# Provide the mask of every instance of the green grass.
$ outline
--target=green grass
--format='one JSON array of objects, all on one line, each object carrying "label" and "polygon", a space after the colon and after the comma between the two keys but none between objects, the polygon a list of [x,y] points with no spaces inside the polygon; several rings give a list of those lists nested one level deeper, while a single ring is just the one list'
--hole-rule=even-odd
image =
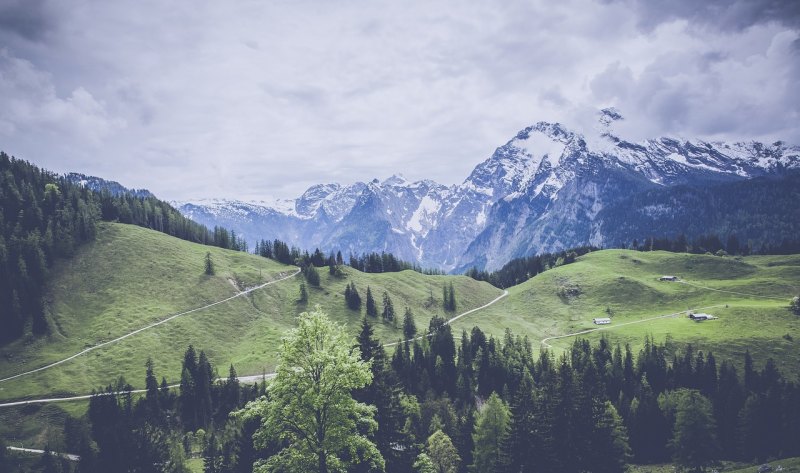
[{"label": "green grass", "polygon": [[[529,337],[536,347],[543,338],[594,328],[591,318],[611,314],[613,325],[584,336],[594,341],[605,333],[613,342],[630,343],[636,351],[646,335],[680,344],[688,341],[705,351],[713,351],[718,359],[738,359],[748,349],[759,363],[772,356],[790,378],[796,378],[800,354],[800,319],[787,310],[789,299],[800,292],[800,255],[737,258],[655,252],[643,253],[621,250],[607,250],[584,255],[576,263],[550,270],[508,291],[510,295],[491,307],[454,322],[455,335],[476,325],[492,335],[501,336],[506,329]],[[145,359],[153,357],[157,376],[177,383],[183,351],[190,343],[206,351],[223,376],[232,362],[241,375],[273,371],[281,338],[295,323],[296,316],[317,304],[355,335],[363,315],[346,309],[343,294],[345,286],[353,280],[363,298],[369,284],[379,305],[384,290],[392,296],[399,323],[406,305],[411,308],[422,331],[433,314],[441,314],[442,284],[453,282],[459,307],[455,314],[483,305],[502,293],[488,284],[459,276],[427,276],[412,272],[364,274],[347,267],[345,278],[332,277],[321,267],[322,288],[309,287],[309,303],[298,304],[300,277],[278,283],[226,303],[176,319],[43,372],[0,383],[0,400],[85,393],[123,376],[135,387],[143,387]],[[193,244],[139,227],[102,223],[96,241],[80,249],[73,259],[59,262],[52,271],[47,294],[52,333],[43,339],[25,338],[0,348],[0,378],[39,367],[178,312],[235,295],[234,279],[247,287],[273,280],[296,269],[253,255]],[[54,434],[56,427],[66,414],[78,416],[85,412],[86,402],[0,410],[0,434],[7,438],[18,434],[42,446]],[[705,307],[720,319],[697,324],[681,316],[622,327],[624,323],[684,310]],[[376,334],[387,343],[401,338],[401,329],[375,319]],[[687,281],[721,290],[744,292],[751,296],[712,291],[684,284],[657,281],[663,274],[674,274]],[[210,251],[217,270],[214,276],[203,275],[203,258]],[[573,337],[550,342],[558,353],[573,342]]]},{"label": "green grass", "polygon": [[[583,336],[593,341],[605,334],[612,342],[629,343],[637,350],[646,335],[653,335],[659,343],[669,337],[677,344],[688,342],[705,351],[712,350],[718,358],[731,358],[738,362],[748,348],[758,362],[772,356],[790,377],[797,378],[796,367],[800,361],[800,320],[787,309],[791,297],[800,293],[800,256],[757,256],[738,258],[656,252],[643,253],[624,250],[607,250],[588,254],[578,259],[576,263],[547,271],[522,284],[509,289],[510,295],[496,305],[455,323],[456,329],[468,329],[476,324],[489,333],[499,337],[507,327],[516,334],[527,335],[536,347],[543,338],[597,328],[592,322],[593,317],[607,317],[611,312],[612,326]],[[696,323],[683,316],[624,326],[620,324],[689,309],[698,309],[710,306],[720,306],[706,311],[718,316],[718,320]],[[688,282],[717,289],[778,298],[772,299],[712,291],[678,283],[660,282],[658,277],[673,273]],[[549,342],[558,354],[573,343],[574,337]]]},{"label": "green grass", "polygon": [[[335,320],[346,325],[353,334],[357,333],[362,315],[346,308],[343,295],[345,285],[354,280],[363,300],[369,284],[379,305],[384,289],[392,297],[400,327],[405,306],[412,307],[419,328],[425,328],[433,314],[441,314],[441,293],[444,282],[454,281],[460,311],[482,305],[499,295],[501,291],[487,284],[459,276],[428,276],[410,271],[387,274],[364,274],[347,267],[345,278],[330,277],[326,268],[320,268],[321,288],[309,287],[309,303],[298,304],[300,276],[270,286],[217,306],[180,317],[47,370],[0,383],[0,400],[89,392],[122,376],[136,388],[144,384],[144,365],[148,355],[154,359],[157,377],[165,376],[170,383],[179,381],[181,356],[190,343],[207,353],[222,375],[227,375],[227,368],[232,362],[240,375],[273,371],[281,337],[294,326],[296,316],[318,304]],[[230,280],[240,280],[247,287],[275,279],[296,269],[257,256],[194,244],[139,227],[119,224],[101,224],[96,241],[82,248],[73,259],[59,262],[53,270],[48,290],[48,304],[53,330],[51,335],[40,339],[26,338],[0,348],[0,378],[42,366],[176,313],[232,296],[237,292]],[[386,341],[397,341],[403,330],[375,319],[376,334]],[[203,272],[204,255],[210,250],[217,274],[207,277]],[[436,303],[428,307],[426,301],[432,293]]]},{"label": "green grass", "polygon": [[56,404],[6,408],[0,409],[0,434],[10,446],[42,449],[45,445],[49,445],[52,451],[64,452],[65,448],[63,431],[66,419],[69,414]]},{"label": "green grass", "polygon": [[[757,464],[751,464],[732,462],[727,461],[713,468],[720,472],[731,473],[756,473],[761,463]],[[629,473],[673,473],[677,470],[673,464],[658,464],[654,465],[630,465]],[[772,461],[768,463],[773,467],[773,472],[777,466],[781,466],[784,473],[791,473],[800,472],[800,457],[796,457]],[[711,467],[706,471],[711,471]]]}]

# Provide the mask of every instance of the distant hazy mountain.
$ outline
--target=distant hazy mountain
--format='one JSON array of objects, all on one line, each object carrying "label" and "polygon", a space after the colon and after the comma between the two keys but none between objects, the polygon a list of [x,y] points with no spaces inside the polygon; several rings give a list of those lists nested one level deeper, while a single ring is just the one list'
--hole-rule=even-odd
[{"label": "distant hazy mountain", "polygon": [[[558,123],[540,122],[524,129],[475,168],[462,184],[447,187],[428,180],[409,183],[401,176],[350,185],[328,184],[314,185],[296,200],[257,202],[218,200],[178,203],[181,213],[206,225],[232,228],[252,242],[259,238],[278,238],[304,248],[339,249],[346,252],[390,251],[399,257],[430,267],[460,271],[474,265],[493,270],[515,257],[587,244],[611,246],[636,238],[673,236],[682,232],[698,232],[697,225],[687,223],[689,201],[669,198],[669,192],[682,190],[682,195],[699,189],[732,191],[718,186],[764,176],[783,177],[800,168],[800,147],[783,144],[702,142],[663,138],[634,143],[620,139],[611,132],[612,123],[623,118],[613,108],[601,112],[596,132],[588,136],[572,131]],[[745,213],[758,214],[765,203],[743,197]],[[606,222],[620,222],[619,213],[624,211],[633,224],[611,227]],[[677,215],[683,217],[666,228],[656,223]],[[732,233],[722,218],[714,227]],[[657,209],[648,205],[645,196],[658,200]],[[771,237],[764,231],[752,237],[760,241]],[[789,203],[796,199],[800,208],[800,198],[790,192]],[[639,208],[628,205],[636,195]]]},{"label": "distant hazy mountain", "polygon": [[127,188],[115,181],[111,181],[96,177],[73,172],[66,175],[67,180],[98,192],[105,190],[109,191],[112,195],[131,194],[140,197],[154,197],[152,193],[145,189],[131,189]]}]

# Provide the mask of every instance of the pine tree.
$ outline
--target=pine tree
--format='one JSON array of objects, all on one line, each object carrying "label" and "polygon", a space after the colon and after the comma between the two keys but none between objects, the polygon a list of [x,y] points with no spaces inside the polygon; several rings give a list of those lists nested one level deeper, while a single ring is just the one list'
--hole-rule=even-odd
[{"label": "pine tree", "polygon": [[320,277],[318,272],[316,268],[312,263],[305,268],[304,273],[306,279],[309,284],[315,287],[320,287]]},{"label": "pine tree", "polygon": [[160,397],[158,381],[154,374],[154,367],[152,358],[148,357],[145,365],[146,367],[146,390],[145,401],[147,406],[148,416],[149,420],[154,423],[160,421]]},{"label": "pine tree", "polygon": [[394,321],[395,316],[394,311],[393,304],[388,292],[384,291],[383,294],[383,307],[382,316],[384,320],[389,321]]},{"label": "pine tree", "polygon": [[530,374],[526,372],[518,388],[510,407],[510,416],[507,436],[503,439],[501,449],[501,467],[498,471],[513,473],[533,471],[538,461],[536,448],[542,446],[535,443],[533,420],[535,405],[534,399],[533,380]]},{"label": "pine tree", "polygon": [[374,331],[365,315],[356,341],[363,361],[371,363],[371,370],[373,375],[372,382],[363,388],[354,391],[353,396],[356,400],[376,407],[375,419],[378,425],[375,435],[375,442],[386,462],[389,471],[394,470],[402,455],[395,447],[410,448],[412,443],[402,431],[404,420],[401,404],[401,392],[395,375],[388,365],[385,352],[383,346],[375,336]]},{"label": "pine tree", "polygon": [[299,302],[302,303],[307,303],[308,301],[308,294],[305,283],[301,282],[299,288]]},{"label": "pine tree", "polygon": [[627,463],[630,458],[630,448],[628,442],[628,436],[621,418],[610,401],[596,402],[594,407],[593,418],[594,425],[591,431],[591,447],[587,461],[588,466],[594,471],[600,471],[608,473],[624,473],[627,469]]},{"label": "pine tree", "polygon": [[673,459],[679,466],[687,468],[693,471],[703,471],[705,467],[717,460],[718,446],[715,431],[716,427],[712,413],[712,406],[708,399],[695,390],[682,389],[673,393],[675,407],[673,433],[669,445],[673,452]]},{"label": "pine tree", "polygon": [[355,286],[354,282],[352,282],[346,286],[345,293],[345,298],[347,306],[352,310],[360,311],[361,305],[361,298]]},{"label": "pine tree", "polygon": [[496,393],[492,394],[478,413],[473,436],[474,447],[473,460],[473,473],[494,473],[499,469],[501,454],[501,446],[509,428],[510,412],[508,407]]},{"label": "pine tree", "polygon": [[456,473],[461,460],[449,436],[440,430],[436,430],[428,439],[426,446],[426,451],[434,467],[435,473]]},{"label": "pine tree", "polygon": [[378,313],[377,307],[370,288],[368,285],[366,296],[366,314],[373,317],[377,317]]},{"label": "pine tree", "polygon": [[456,310],[455,290],[452,282],[443,286],[443,310],[451,312]]},{"label": "pine tree", "polygon": [[406,305],[403,322],[403,329],[404,339],[408,341],[412,340],[416,336],[417,332],[417,328],[415,323],[413,314],[410,308]]},{"label": "pine tree", "polygon": [[208,275],[214,275],[215,273],[215,269],[214,264],[211,257],[211,253],[207,252],[205,256],[205,274]]}]

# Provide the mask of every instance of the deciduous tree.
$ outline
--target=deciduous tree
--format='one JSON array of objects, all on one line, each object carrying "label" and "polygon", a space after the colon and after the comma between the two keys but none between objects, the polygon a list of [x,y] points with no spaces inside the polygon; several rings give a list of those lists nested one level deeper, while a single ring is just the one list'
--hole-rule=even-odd
[{"label": "deciduous tree", "polygon": [[278,453],[255,465],[255,472],[297,471],[313,471],[321,473],[350,471],[357,464],[366,465],[370,471],[383,471],[384,461],[375,445],[367,438],[377,427],[374,417],[374,408],[354,400],[350,392],[368,385],[372,378],[369,364],[361,359],[359,351],[342,326],[332,322],[320,308],[316,307],[313,312],[300,314],[297,326],[283,340],[276,377],[268,387],[268,397],[248,404],[242,413],[245,418],[261,417],[262,421],[254,436],[256,444],[263,447],[269,442],[276,442],[283,447]]}]

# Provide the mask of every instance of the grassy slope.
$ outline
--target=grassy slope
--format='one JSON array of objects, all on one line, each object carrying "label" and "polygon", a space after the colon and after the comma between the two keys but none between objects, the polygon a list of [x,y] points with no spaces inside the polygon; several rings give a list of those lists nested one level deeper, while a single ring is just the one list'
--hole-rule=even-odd
[{"label": "grassy slope", "polygon": [[[763,362],[770,355],[794,377],[800,358],[800,318],[791,314],[788,309],[789,299],[800,291],[800,256],[756,256],[738,259],[660,252],[644,253],[621,250],[608,250],[585,255],[573,264],[552,269],[510,290],[508,298],[464,321],[456,321],[456,329],[469,328],[476,324],[497,337],[507,328],[518,334],[527,334],[536,347],[541,339],[593,328],[592,317],[607,317],[606,308],[611,308],[613,324],[608,329],[584,336],[596,340],[604,333],[613,341],[629,342],[636,348],[647,334],[653,334],[658,341],[664,341],[669,334],[676,342],[691,342],[705,350],[713,350],[717,357],[732,357],[739,360],[746,349]],[[672,318],[615,328],[617,324],[694,308],[713,306],[723,306],[706,310],[721,319],[697,324],[685,317]],[[711,291],[677,283],[659,282],[658,276],[672,274],[703,286],[779,298],[767,299]],[[573,343],[573,338],[550,341],[557,352]],[[560,287],[573,289],[578,295],[562,297],[558,295]],[[786,334],[793,334],[793,342],[782,337]]]},{"label": "grassy slope", "polygon": [[[177,382],[183,352],[190,343],[207,352],[221,374],[226,375],[228,364],[233,363],[240,374],[256,374],[273,369],[280,337],[293,325],[297,314],[318,303],[334,318],[356,334],[361,315],[345,308],[343,293],[346,285],[353,279],[364,300],[367,283],[371,286],[379,305],[384,289],[391,295],[397,313],[401,318],[406,304],[412,308],[421,328],[434,313],[441,313],[441,288],[444,280],[453,281],[460,307],[466,309],[482,305],[500,294],[500,290],[464,277],[426,276],[410,271],[388,274],[363,274],[347,267],[348,278],[331,278],[325,268],[321,268],[322,288],[309,288],[309,305],[297,304],[300,277],[275,284],[212,308],[183,316],[45,371],[0,383],[0,400],[47,394],[85,393],[122,375],[136,387],[143,387],[145,361],[149,355],[154,359],[157,377],[165,376],[169,382]],[[61,262],[54,268],[48,295],[54,330],[49,338],[37,340],[25,339],[0,348],[0,378],[25,371],[73,354],[100,341],[111,339],[175,313],[234,295],[237,291],[229,280],[239,278],[247,287],[271,280],[296,269],[257,256],[194,244],[135,226],[103,223],[95,242],[82,248],[73,259]],[[401,330],[376,320],[376,333],[389,342],[401,338]],[[203,274],[204,254],[211,251],[217,274],[212,277]],[[431,291],[437,303],[426,309],[425,302]]]}]

